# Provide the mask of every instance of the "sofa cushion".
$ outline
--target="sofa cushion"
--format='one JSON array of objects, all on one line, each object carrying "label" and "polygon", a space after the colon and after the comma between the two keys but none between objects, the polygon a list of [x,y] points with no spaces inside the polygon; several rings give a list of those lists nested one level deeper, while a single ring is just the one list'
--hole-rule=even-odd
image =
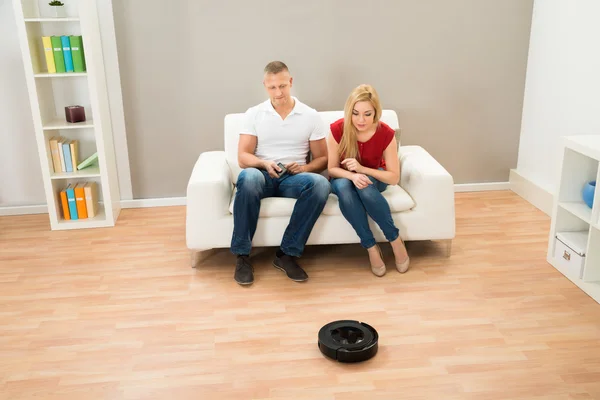
[{"label": "sofa cushion", "polygon": [[[274,197],[266,198],[261,201],[261,207],[259,217],[274,217],[291,216],[296,200],[296,199]],[[407,192],[398,185],[394,185],[387,188],[382,194],[390,206],[392,213],[406,211],[412,209],[415,205],[413,199],[409,196]],[[338,199],[335,194],[330,194],[327,202],[323,211],[323,215],[341,215],[341,211],[339,208]],[[233,208],[236,190],[235,188],[229,207],[230,213],[233,213]]]}]

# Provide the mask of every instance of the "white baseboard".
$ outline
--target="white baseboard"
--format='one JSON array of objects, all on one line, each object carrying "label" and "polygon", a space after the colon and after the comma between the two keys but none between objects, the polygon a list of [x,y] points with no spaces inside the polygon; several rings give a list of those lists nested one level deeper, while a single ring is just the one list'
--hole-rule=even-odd
[{"label": "white baseboard", "polygon": [[121,205],[122,208],[140,208],[153,207],[176,206],[181,206],[186,205],[186,197],[173,197],[171,198],[164,198],[144,199],[122,200]]},{"label": "white baseboard", "polygon": [[511,190],[526,200],[546,214],[550,216],[552,214],[554,198],[553,194],[547,190],[536,184],[519,173],[515,169],[511,169],[509,181],[511,186]]},{"label": "white baseboard", "polygon": [[[186,197],[172,197],[170,198],[136,199],[130,200],[121,200],[121,208],[142,208],[172,206],[182,206],[186,205]],[[493,182],[491,183],[459,184],[455,184],[455,192],[470,192],[483,191],[510,190],[512,185],[508,182]],[[0,207],[0,216],[34,214],[38,214],[47,213],[47,209],[46,205],[36,205],[34,206],[24,206]]]},{"label": "white baseboard", "polygon": [[485,183],[463,184],[455,184],[455,192],[468,192],[489,191],[506,190],[510,190],[510,182],[491,182],[489,183]]},{"label": "white baseboard", "polygon": [[48,209],[46,205],[32,205],[30,206],[20,206],[0,207],[0,216],[20,215],[35,214],[48,214]]}]

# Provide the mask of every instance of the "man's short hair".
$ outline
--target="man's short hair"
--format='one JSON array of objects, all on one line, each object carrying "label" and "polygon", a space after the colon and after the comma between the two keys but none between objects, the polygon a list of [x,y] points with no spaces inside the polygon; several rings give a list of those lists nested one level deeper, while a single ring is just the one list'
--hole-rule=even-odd
[{"label": "man's short hair", "polygon": [[280,61],[273,61],[266,65],[264,72],[266,74],[275,74],[279,73],[283,71],[288,71],[289,73],[289,70],[286,64]]}]

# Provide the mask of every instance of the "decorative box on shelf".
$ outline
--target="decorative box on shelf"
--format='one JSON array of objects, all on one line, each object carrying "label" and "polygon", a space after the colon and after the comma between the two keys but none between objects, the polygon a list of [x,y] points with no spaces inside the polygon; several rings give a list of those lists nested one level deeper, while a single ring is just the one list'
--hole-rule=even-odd
[{"label": "decorative box on shelf", "polygon": [[556,234],[554,257],[557,263],[572,276],[578,279],[581,279],[583,275],[583,269],[585,261],[585,256],[588,239],[588,231],[581,231],[577,232],[560,232]]}]

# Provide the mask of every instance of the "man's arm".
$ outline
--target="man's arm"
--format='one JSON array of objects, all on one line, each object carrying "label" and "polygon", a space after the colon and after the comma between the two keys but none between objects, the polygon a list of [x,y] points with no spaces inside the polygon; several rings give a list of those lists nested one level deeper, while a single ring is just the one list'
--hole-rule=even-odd
[{"label": "man's arm", "polygon": [[265,166],[264,161],[255,156],[255,151],[257,144],[257,137],[253,135],[245,134],[240,134],[238,148],[238,163],[241,168],[250,168],[252,167],[262,169],[266,169]]},{"label": "man's arm", "polygon": [[275,162],[262,160],[254,155],[257,143],[257,137],[249,134],[240,134],[238,146],[238,163],[241,168],[254,168],[263,169],[267,171],[271,177],[275,178],[278,177],[278,172],[281,172],[281,168],[278,167]]},{"label": "man's arm", "polygon": [[326,139],[320,139],[320,140],[309,141],[310,146],[310,150],[312,155],[312,159],[310,163],[305,166],[305,172],[314,172],[319,173],[323,171],[327,168],[327,148]]},{"label": "man's arm", "polygon": [[290,163],[286,165],[286,169],[292,174],[296,174],[304,172],[314,172],[319,173],[326,169],[327,165],[327,147],[325,139],[321,139],[317,140],[309,141],[311,156],[312,154],[312,161],[304,166],[301,166],[294,162]]}]

